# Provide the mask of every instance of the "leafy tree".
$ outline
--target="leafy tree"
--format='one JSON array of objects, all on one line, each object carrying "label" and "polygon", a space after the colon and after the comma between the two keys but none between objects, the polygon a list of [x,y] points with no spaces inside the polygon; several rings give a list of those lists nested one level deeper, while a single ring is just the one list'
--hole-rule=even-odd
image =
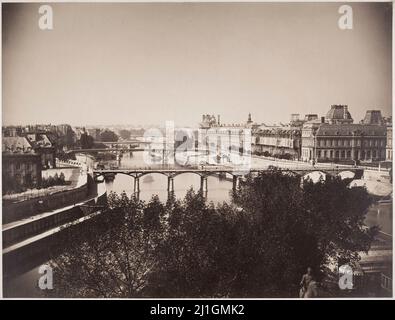
[{"label": "leafy tree", "polygon": [[52,261],[58,275],[55,279],[54,290],[52,294],[67,297],[136,297],[141,296],[142,290],[146,287],[148,275],[155,263],[154,254],[155,245],[147,242],[146,231],[142,227],[143,203],[134,198],[129,199],[125,194],[119,195],[111,194],[109,198],[109,208],[98,217],[83,224],[69,226],[63,233],[59,243],[67,243],[67,247],[60,256]]},{"label": "leafy tree", "polygon": [[79,143],[82,149],[89,149],[93,148],[94,144],[94,140],[92,136],[88,135],[85,131],[84,133],[82,133],[80,138]]},{"label": "leafy tree", "polygon": [[119,134],[121,138],[125,140],[129,140],[131,136],[131,132],[129,130],[123,129],[121,130],[120,130]]},{"label": "leafy tree", "polygon": [[58,150],[60,150],[65,146],[69,147],[73,146],[75,139],[75,133],[70,125],[63,125],[66,127],[62,129],[58,127],[55,131],[56,137],[57,135]]},{"label": "leafy tree", "polygon": [[64,184],[65,180],[65,176],[63,172],[61,172],[59,176],[59,178],[60,182]]},{"label": "leafy tree", "polygon": [[251,264],[244,280],[245,288],[249,288],[249,294],[269,296],[290,295],[297,290],[298,279],[308,265],[315,270],[318,278],[326,273],[326,266],[332,261],[348,261],[351,265],[358,261],[358,251],[367,251],[377,228],[368,229],[364,228],[364,218],[371,201],[365,188],[348,188],[347,183],[339,178],[330,178],[315,184],[311,181],[305,181],[300,189],[300,175],[284,174],[275,169],[267,173],[260,174],[255,178],[249,177],[234,195],[233,200],[247,215],[251,219],[252,227],[250,234],[254,234],[252,241],[258,249],[254,264]]},{"label": "leafy tree", "polygon": [[318,280],[327,274],[328,263],[346,260],[353,265],[358,259],[358,252],[368,250],[376,228],[368,229],[363,224],[365,213],[372,201],[364,188],[348,188],[347,183],[337,178],[329,179],[315,184],[305,180],[301,186],[301,176],[272,169],[256,176],[249,175],[232,195],[232,202],[215,206],[211,203],[207,203],[200,192],[189,190],[183,201],[171,197],[164,205],[156,195],[147,203],[125,194],[108,196],[108,206],[101,214],[85,223],[67,228],[60,242],[65,248],[59,256],[54,256],[52,263],[57,274],[54,293],[60,296],[87,297],[296,297],[301,276],[308,265],[315,270]]},{"label": "leafy tree", "polygon": [[152,274],[151,285],[148,291],[150,296],[176,297],[199,296],[213,296],[222,295],[220,285],[227,276],[223,269],[224,262],[229,260],[225,257],[229,247],[225,240],[231,236],[226,217],[222,211],[217,211],[212,204],[207,205],[201,194],[190,190],[182,202],[176,201],[167,205],[170,211],[168,222],[168,231],[165,238],[158,247],[157,256],[158,262],[157,267]]},{"label": "leafy tree", "polygon": [[118,141],[118,137],[113,131],[109,130],[106,130],[100,133],[100,138],[102,142],[114,142]]}]

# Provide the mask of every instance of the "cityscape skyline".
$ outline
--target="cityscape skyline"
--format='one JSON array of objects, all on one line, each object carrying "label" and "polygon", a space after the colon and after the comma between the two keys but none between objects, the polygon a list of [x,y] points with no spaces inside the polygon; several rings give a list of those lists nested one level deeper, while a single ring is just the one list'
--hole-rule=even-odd
[{"label": "cityscape skyline", "polygon": [[[56,126],[63,125],[70,125],[73,127],[84,127],[91,128],[97,127],[108,128],[112,127],[129,128],[138,128],[161,127],[165,127],[167,120],[160,123],[142,123],[138,124],[126,123],[122,124],[122,123],[95,124],[95,123],[86,125],[82,124],[76,124],[63,122],[61,123],[54,123],[50,122],[46,123],[23,123],[3,124],[3,127],[12,126],[17,126],[52,125]],[[252,122],[258,125],[276,126],[285,125],[289,125],[292,121],[292,116],[297,115],[301,121],[308,115],[315,115],[313,114],[302,114],[295,112],[290,114],[282,120],[275,122],[268,120],[263,120],[254,118],[254,115],[248,112],[245,117],[236,121],[232,122],[226,120],[226,115],[220,114],[219,115],[221,118],[221,125],[233,125],[242,124],[248,120],[248,117],[250,114],[252,118]],[[383,119],[387,119],[392,118],[392,113],[388,115],[383,114],[381,109],[366,109],[361,119],[356,119],[353,114],[352,110],[350,110],[352,118],[354,123],[362,123],[366,115],[366,112],[374,110],[380,111],[382,113]],[[201,120],[199,117],[196,121],[195,125],[184,125],[175,123],[175,127],[193,127],[198,127]],[[318,118],[325,117],[329,109],[328,109],[326,113],[320,114],[315,114]],[[214,114],[208,113],[208,115],[212,115],[217,118],[219,114]]]},{"label": "cityscape skyline", "polygon": [[244,5],[240,4],[191,3],[183,4],[128,4],[53,4],[54,16],[54,30],[42,32],[37,25],[39,4],[7,4],[3,6],[3,125],[13,125],[35,123],[69,123],[73,125],[117,125],[161,124],[170,119],[181,126],[195,126],[203,113],[224,115],[225,123],[240,122],[250,112],[254,120],[275,123],[287,121],[291,113],[324,115],[330,105],[338,103],[348,105],[356,122],[362,119],[367,109],[380,109],[385,117],[392,115],[391,38],[391,4],[353,3],[354,26],[353,30],[341,30],[337,27],[339,3],[279,4],[261,3]]}]

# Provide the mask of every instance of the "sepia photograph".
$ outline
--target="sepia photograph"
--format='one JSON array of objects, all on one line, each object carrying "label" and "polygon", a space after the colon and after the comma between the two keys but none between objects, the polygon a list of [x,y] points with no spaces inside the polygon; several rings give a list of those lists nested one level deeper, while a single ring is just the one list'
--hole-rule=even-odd
[{"label": "sepia photograph", "polygon": [[[53,299],[235,299],[380,299],[393,297],[393,152],[392,148],[393,68],[393,2],[93,2],[1,2],[2,65],[1,72],[2,137],[1,276],[2,298]],[[245,314],[244,305],[222,300],[214,307],[202,305],[190,310],[179,305],[167,307],[155,300],[147,315],[183,317],[189,313],[206,317],[222,314]]]}]

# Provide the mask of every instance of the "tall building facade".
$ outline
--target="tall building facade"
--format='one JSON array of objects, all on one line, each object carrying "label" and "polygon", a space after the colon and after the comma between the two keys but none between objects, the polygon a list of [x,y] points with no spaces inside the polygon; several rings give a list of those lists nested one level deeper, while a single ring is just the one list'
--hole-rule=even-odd
[{"label": "tall building facade", "polygon": [[314,120],[306,122],[303,126],[302,131],[302,160],[323,162],[327,161],[334,162],[341,162],[364,161],[368,162],[385,160],[386,156],[387,134],[387,128],[381,124],[378,124],[381,118],[381,113],[373,112],[369,110],[363,122],[355,125],[346,105],[333,105],[325,117],[320,120]]},{"label": "tall building facade", "polygon": [[269,127],[261,126],[253,131],[252,150],[255,154],[269,156],[281,157],[298,160],[300,158],[301,136],[301,132],[300,127],[293,126],[283,127]]},{"label": "tall building facade", "polygon": [[210,153],[216,153],[218,159],[218,163],[226,161],[231,158],[231,153],[238,152],[251,152],[251,130],[255,128],[256,124],[252,120],[250,113],[246,123],[232,124],[224,124],[220,123],[220,116],[215,117],[214,115],[203,115],[200,125],[199,136],[200,147],[210,151]]},{"label": "tall building facade", "polygon": [[56,150],[55,143],[50,139],[48,134],[44,133],[26,133],[25,137],[32,145],[35,150],[41,157],[41,164],[43,169],[52,168],[56,167]]},{"label": "tall building facade", "polygon": [[393,155],[392,142],[393,138],[392,133],[392,122],[388,124],[387,125],[386,129],[387,131],[386,148],[386,160],[391,161],[393,160]]},{"label": "tall building facade", "polygon": [[3,192],[11,191],[18,192],[21,187],[28,187],[30,188],[39,186],[41,183],[41,155],[35,151],[34,146],[30,143],[26,137],[3,137],[2,142],[2,170]]}]

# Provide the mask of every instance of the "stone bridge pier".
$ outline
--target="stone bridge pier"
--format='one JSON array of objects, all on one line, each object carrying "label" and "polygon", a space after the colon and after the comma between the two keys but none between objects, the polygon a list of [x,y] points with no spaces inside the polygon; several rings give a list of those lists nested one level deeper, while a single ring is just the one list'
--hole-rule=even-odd
[{"label": "stone bridge pier", "polygon": [[174,193],[174,177],[172,176],[168,176],[167,189],[169,195],[175,194]]},{"label": "stone bridge pier", "polygon": [[134,185],[134,196],[138,199],[139,199],[140,193],[140,176],[138,175],[134,176],[133,175]]},{"label": "stone bridge pier", "polygon": [[200,180],[200,192],[202,193],[203,197],[205,197],[206,199],[208,192],[208,180],[207,182],[208,177],[205,175],[201,175]]},{"label": "stone bridge pier", "polygon": [[232,190],[234,193],[237,189],[239,185],[240,180],[238,176],[234,175],[232,179]]}]

